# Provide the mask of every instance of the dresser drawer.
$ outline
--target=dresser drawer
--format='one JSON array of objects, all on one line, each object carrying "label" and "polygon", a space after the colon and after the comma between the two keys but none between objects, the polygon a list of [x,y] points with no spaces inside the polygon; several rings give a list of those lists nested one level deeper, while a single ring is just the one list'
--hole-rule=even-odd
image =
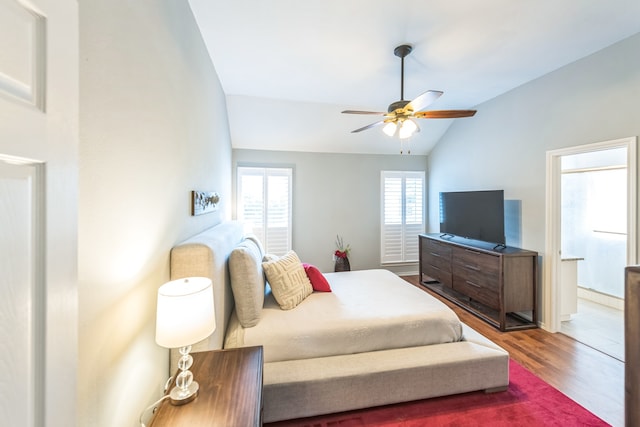
[{"label": "dresser drawer", "polygon": [[473,281],[467,277],[463,277],[453,274],[453,289],[464,294],[472,299],[482,303],[493,309],[500,310],[500,300],[499,293],[491,287],[484,286]]},{"label": "dresser drawer", "polygon": [[[452,256],[454,273],[462,275],[464,278],[466,272],[476,280],[482,281],[498,281],[500,275],[501,267],[500,257],[471,250],[459,248],[453,248]],[[480,276],[486,278],[483,280]]]},{"label": "dresser drawer", "polygon": [[445,272],[451,272],[451,259],[452,247],[428,239],[422,247],[422,257],[423,263],[433,266]]},{"label": "dresser drawer", "polygon": [[423,264],[423,273],[435,280],[449,287],[452,287],[452,275],[450,271],[445,271],[441,269],[436,266],[429,264]]},{"label": "dresser drawer", "polygon": [[463,279],[467,280],[492,292],[499,292],[499,275],[500,275],[499,271],[488,271],[476,269],[472,264],[460,264],[454,261],[452,268],[452,274]]}]

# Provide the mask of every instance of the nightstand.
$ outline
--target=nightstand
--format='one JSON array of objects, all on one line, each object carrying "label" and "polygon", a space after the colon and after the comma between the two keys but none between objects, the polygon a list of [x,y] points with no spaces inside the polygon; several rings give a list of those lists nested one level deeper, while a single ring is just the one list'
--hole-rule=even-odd
[{"label": "nightstand", "polygon": [[222,427],[237,426],[262,426],[262,406],[263,350],[261,346],[192,353],[194,362],[191,370],[200,387],[198,395],[194,401],[181,406],[174,406],[167,400],[163,401],[150,422],[148,427],[179,427],[218,426]]}]

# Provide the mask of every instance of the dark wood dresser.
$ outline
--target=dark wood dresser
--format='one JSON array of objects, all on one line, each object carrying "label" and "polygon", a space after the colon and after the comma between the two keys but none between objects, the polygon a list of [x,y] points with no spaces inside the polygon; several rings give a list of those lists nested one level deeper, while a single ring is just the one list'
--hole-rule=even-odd
[{"label": "dark wood dresser", "polygon": [[262,425],[263,350],[262,346],[192,353],[194,361],[191,370],[200,387],[198,396],[193,401],[181,406],[174,406],[167,400],[163,401],[150,422],[148,427],[197,427],[201,426],[214,427],[245,426],[249,427]]},{"label": "dark wood dresser", "polygon": [[438,234],[424,234],[419,236],[420,256],[420,281],[426,287],[478,316],[503,331],[537,327],[536,295],[537,275],[537,252],[510,247],[497,248],[491,244],[459,238],[445,238]]}]

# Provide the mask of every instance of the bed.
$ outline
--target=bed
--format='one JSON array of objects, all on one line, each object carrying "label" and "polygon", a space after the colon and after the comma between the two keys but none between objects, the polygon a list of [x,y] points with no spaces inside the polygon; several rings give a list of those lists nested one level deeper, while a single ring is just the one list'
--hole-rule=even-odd
[{"label": "bed", "polygon": [[[193,346],[194,351],[256,345],[263,345],[265,362],[263,372],[264,423],[480,390],[491,392],[507,389],[509,353],[459,321],[455,313],[438,300],[388,271],[382,269],[320,274],[330,291],[315,291],[304,270],[299,274],[300,261],[293,253],[281,258],[266,257],[258,240],[244,235],[242,224],[229,220],[207,230],[175,246],[171,252],[171,279],[198,276],[208,277],[213,281],[217,329],[209,338]],[[302,285],[278,284],[280,275],[301,279]],[[175,371],[175,354],[171,370]]]}]

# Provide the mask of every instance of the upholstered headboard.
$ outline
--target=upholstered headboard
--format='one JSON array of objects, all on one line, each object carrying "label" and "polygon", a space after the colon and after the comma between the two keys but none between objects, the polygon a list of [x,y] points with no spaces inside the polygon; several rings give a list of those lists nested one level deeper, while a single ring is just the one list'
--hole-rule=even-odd
[{"label": "upholstered headboard", "polygon": [[[243,224],[237,221],[228,221],[219,224],[200,233],[175,246],[171,251],[170,259],[170,276],[172,280],[188,277],[207,277],[213,282],[216,323],[216,329],[210,337],[192,346],[192,352],[222,348],[225,333],[230,315],[234,306],[227,261],[231,252],[243,239]],[[172,350],[171,365],[171,375],[176,371],[177,350]]]}]

